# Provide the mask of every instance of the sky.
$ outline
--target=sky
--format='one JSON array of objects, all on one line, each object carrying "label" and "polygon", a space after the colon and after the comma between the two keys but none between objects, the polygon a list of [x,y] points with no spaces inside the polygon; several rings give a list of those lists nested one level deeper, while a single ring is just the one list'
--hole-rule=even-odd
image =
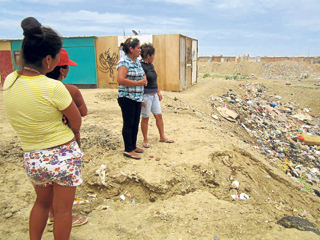
[{"label": "sky", "polygon": [[86,36],[108,36],[133,35],[132,30],[137,31],[140,35],[151,34],[181,34],[198,40],[198,56],[237,56],[245,54],[252,56],[320,56],[320,0],[314,0],[138,0],[115,0],[111,1],[89,0],[0,0],[0,39],[19,39],[23,37],[20,25],[21,20],[30,16],[35,17],[41,24],[50,26],[59,32],[63,37]]}]

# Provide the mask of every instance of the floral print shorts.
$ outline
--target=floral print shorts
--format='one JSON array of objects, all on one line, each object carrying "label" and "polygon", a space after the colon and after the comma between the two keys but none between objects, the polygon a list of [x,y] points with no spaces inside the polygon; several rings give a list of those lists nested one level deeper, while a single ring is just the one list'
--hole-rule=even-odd
[{"label": "floral print shorts", "polygon": [[83,153],[80,149],[76,141],[74,141],[69,143],[55,148],[31,151],[24,152],[24,167],[29,178],[31,182],[34,186],[45,187],[53,184],[54,182],[60,185],[65,186],[78,186],[83,182],[81,178],[81,174],[83,167]]}]

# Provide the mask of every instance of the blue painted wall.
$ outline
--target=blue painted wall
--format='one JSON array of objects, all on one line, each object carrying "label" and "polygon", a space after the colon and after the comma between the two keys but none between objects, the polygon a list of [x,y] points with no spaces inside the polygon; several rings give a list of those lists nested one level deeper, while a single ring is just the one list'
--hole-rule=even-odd
[{"label": "blue painted wall", "polygon": [[[76,62],[79,66],[70,66],[69,72],[67,78],[63,80],[64,83],[71,84],[82,84],[97,85],[96,61],[95,54],[95,50],[94,39],[97,37],[74,37],[70,38],[63,38],[63,46],[67,51],[69,55],[69,59]],[[15,63],[14,55],[14,51],[21,51],[22,40],[11,40],[12,56],[14,69],[16,70],[20,67]]]},{"label": "blue painted wall", "polygon": [[71,84],[91,84],[97,85],[96,61],[95,54],[95,48],[94,41],[95,37],[76,37],[72,38],[64,38],[63,43],[63,48],[65,48],[69,55],[69,59],[76,62],[79,66],[69,66],[69,72],[67,78],[63,80],[64,83]]}]

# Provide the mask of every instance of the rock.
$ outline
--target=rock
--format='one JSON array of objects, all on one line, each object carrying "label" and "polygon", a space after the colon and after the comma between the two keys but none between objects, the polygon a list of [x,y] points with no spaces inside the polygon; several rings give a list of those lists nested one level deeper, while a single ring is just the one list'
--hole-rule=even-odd
[{"label": "rock", "polygon": [[302,231],[311,231],[317,234],[318,235],[320,235],[320,232],[313,224],[306,220],[298,217],[288,216],[286,217],[284,217],[277,222],[277,224],[284,226],[286,228],[295,228]]},{"label": "rock", "polygon": [[5,216],[6,220],[7,219],[13,216],[13,213],[11,211],[9,214],[8,212]]}]

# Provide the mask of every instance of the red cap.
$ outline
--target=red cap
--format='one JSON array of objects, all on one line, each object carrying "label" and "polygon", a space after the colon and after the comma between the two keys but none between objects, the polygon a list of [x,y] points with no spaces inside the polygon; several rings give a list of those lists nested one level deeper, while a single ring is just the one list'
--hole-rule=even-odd
[{"label": "red cap", "polygon": [[65,49],[61,49],[60,62],[56,65],[59,66],[69,65],[72,66],[77,66],[78,64],[71,60],[69,58],[67,51]]}]

